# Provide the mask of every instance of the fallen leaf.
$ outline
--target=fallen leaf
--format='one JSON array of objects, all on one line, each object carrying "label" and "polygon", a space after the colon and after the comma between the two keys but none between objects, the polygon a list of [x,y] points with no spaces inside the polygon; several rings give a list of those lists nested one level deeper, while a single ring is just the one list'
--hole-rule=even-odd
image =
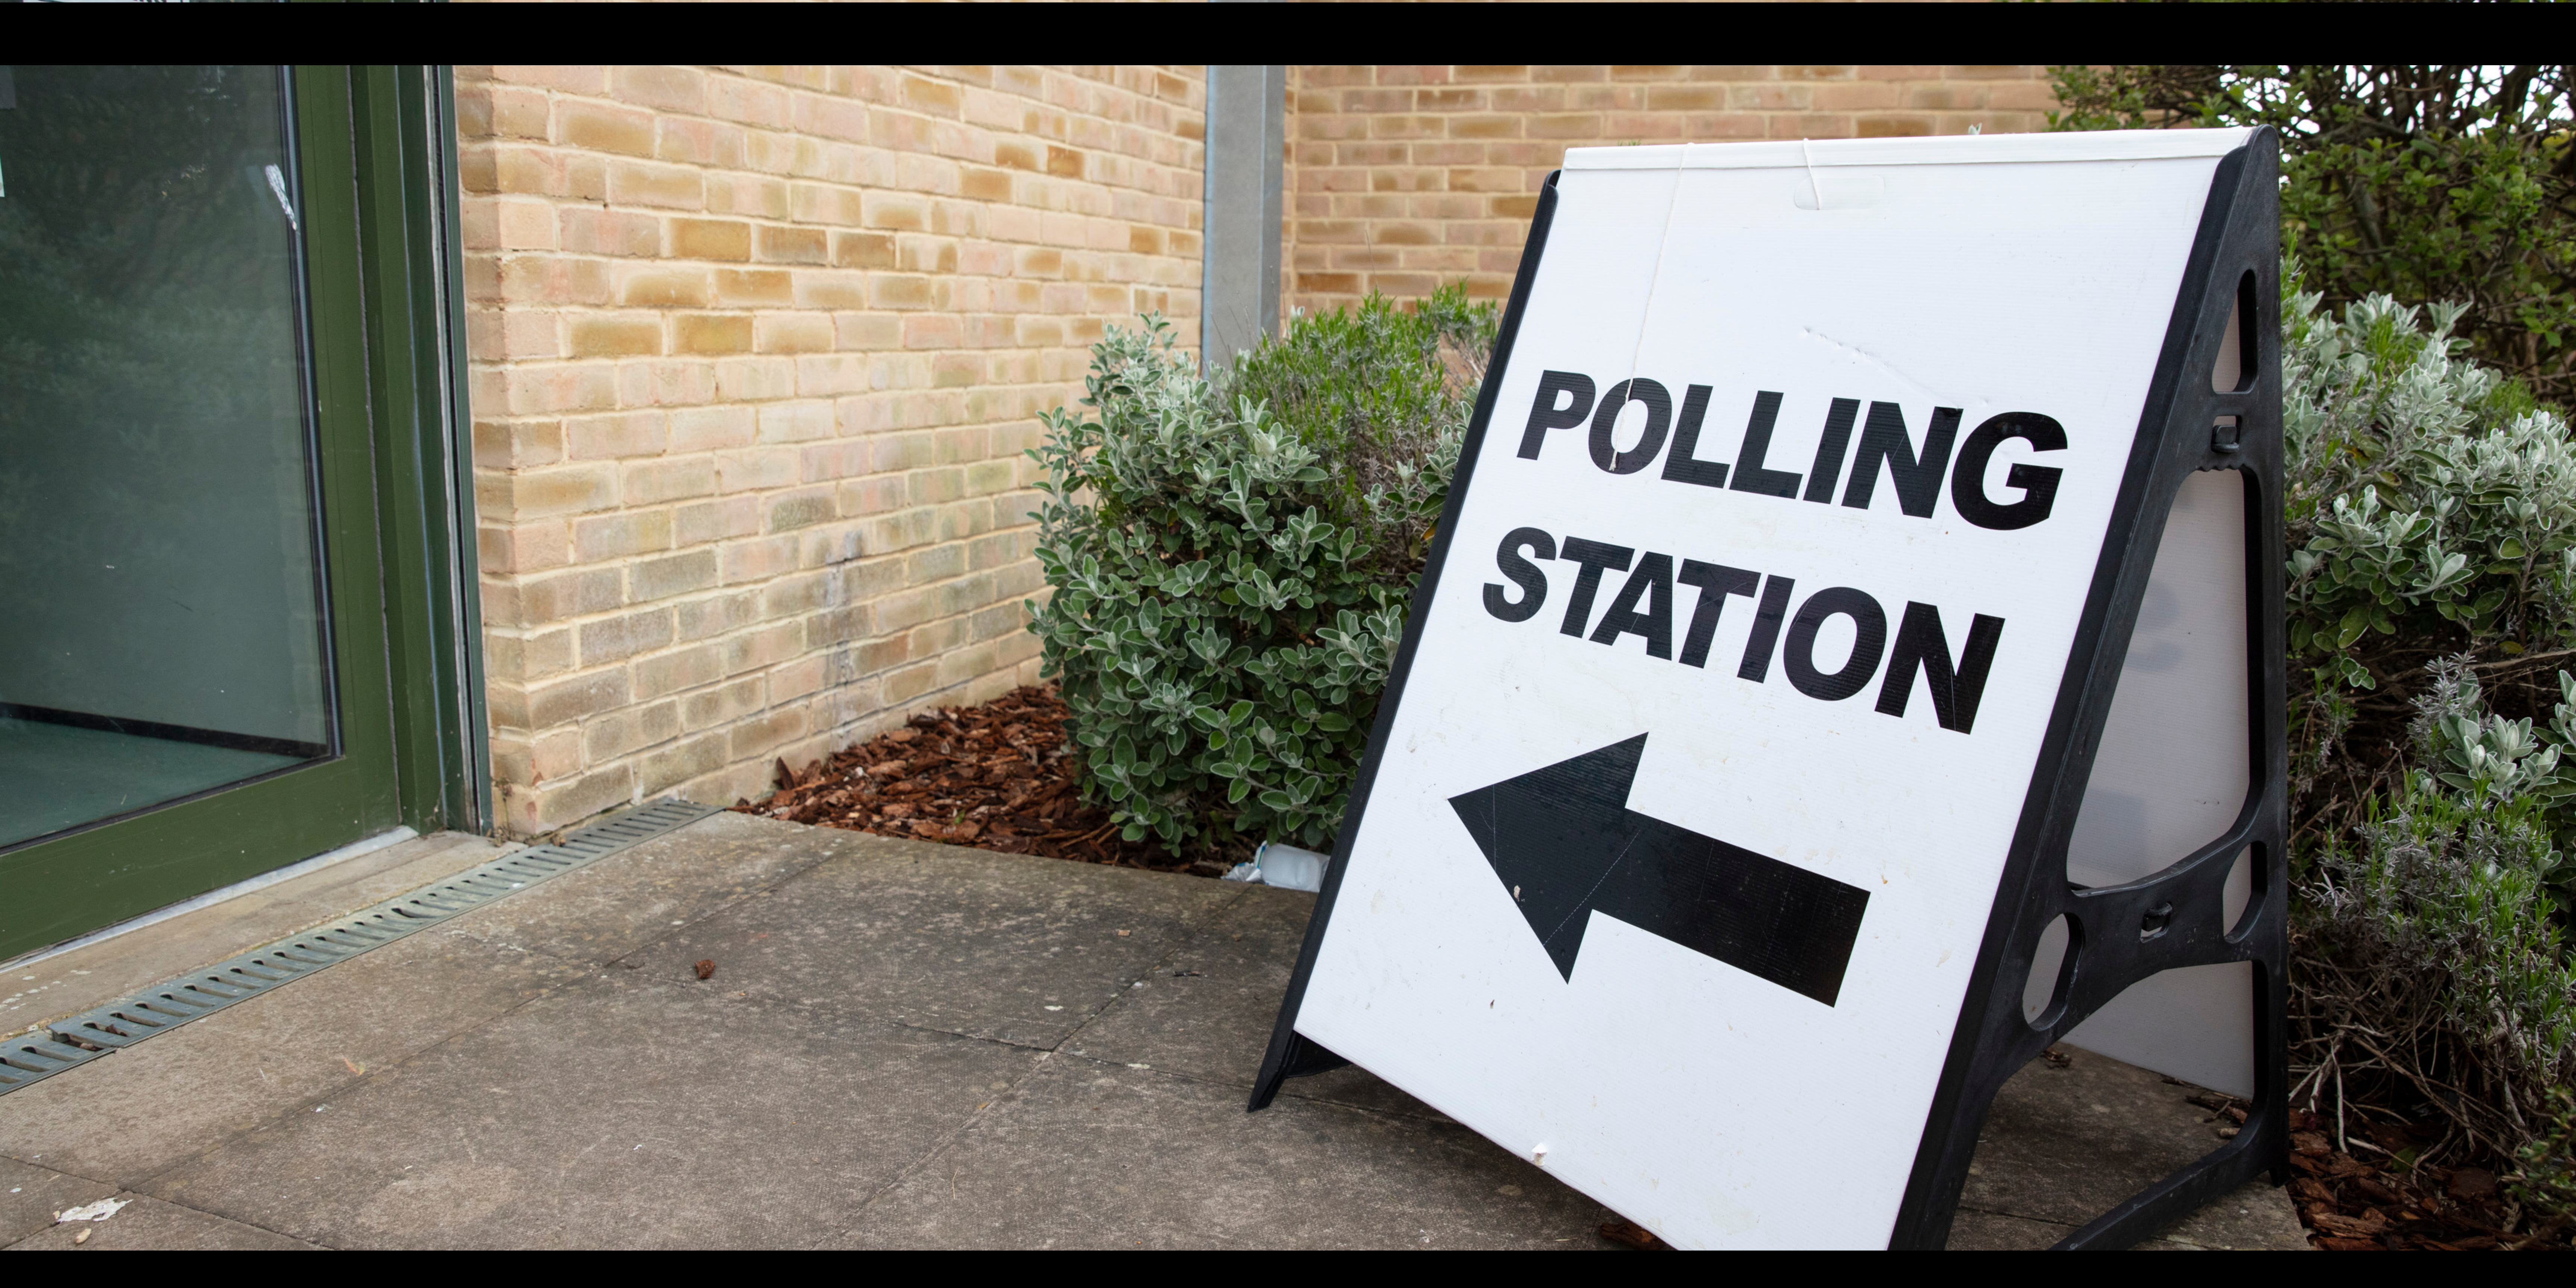
[{"label": "fallen leaf", "polygon": [[2463,1167],[2454,1172],[2448,1186],[2448,1192],[2452,1198],[2466,1202],[2480,1202],[2493,1198],[2498,1190],[2497,1177],[2485,1168]]},{"label": "fallen leaf", "polygon": [[696,962],[694,967],[696,978],[700,980],[709,979],[715,971],[716,965],[712,959],[706,959]]},{"label": "fallen leaf", "polygon": [[76,1245],[85,1244],[93,1232],[93,1228],[83,1228],[74,1235],[72,1242]]},{"label": "fallen leaf", "polygon": [[2295,1132],[2290,1135],[2291,1147],[2295,1153],[2312,1156],[2324,1156],[2330,1152],[2330,1146],[2325,1135],[2317,1132]]}]

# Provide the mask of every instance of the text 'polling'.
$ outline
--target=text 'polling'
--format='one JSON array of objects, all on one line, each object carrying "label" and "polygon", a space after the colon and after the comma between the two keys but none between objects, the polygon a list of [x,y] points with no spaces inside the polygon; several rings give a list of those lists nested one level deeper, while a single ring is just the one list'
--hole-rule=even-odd
[{"label": "text 'polling'", "polygon": [[[1700,442],[1713,391],[1710,385],[1687,385],[1678,416],[1666,386],[1645,377],[1621,381],[1597,396],[1594,379],[1581,373],[1545,370],[1516,455],[1537,461],[1551,431],[1589,425],[1588,451],[1595,466],[1614,475],[1639,474],[1663,454],[1662,480],[1761,496],[1829,504],[1843,475],[1856,423],[1861,430],[1858,452],[1842,491],[1842,506],[1869,510],[1882,474],[1887,477],[1905,516],[1931,518],[1946,474],[1955,512],[1976,527],[2003,531],[2031,527],[2050,517],[2062,471],[2021,462],[2010,465],[2005,486],[2020,491],[2017,499],[2000,502],[1986,493],[1985,476],[1994,453],[2009,440],[2022,439],[2035,453],[2064,450],[2067,440],[2059,421],[2034,412],[2006,412],[1986,419],[1959,442],[1960,409],[1935,407],[1918,450],[1898,405],[1870,402],[1864,423],[1859,399],[1831,398],[1814,460],[1807,474],[1772,467],[1767,459],[1784,398],[1780,392],[1757,391],[1734,463],[1699,459]],[[1615,435],[1621,416],[1632,403],[1644,409],[1642,432],[1633,447],[1619,449]]]}]

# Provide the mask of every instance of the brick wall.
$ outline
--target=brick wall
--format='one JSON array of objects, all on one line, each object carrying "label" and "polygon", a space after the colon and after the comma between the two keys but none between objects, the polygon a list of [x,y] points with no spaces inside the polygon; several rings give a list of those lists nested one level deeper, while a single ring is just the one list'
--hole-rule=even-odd
[{"label": "brick wall", "polygon": [[[803,763],[932,703],[979,700],[1037,676],[1019,602],[1040,587],[1026,516],[1036,412],[1078,399],[1088,346],[1106,325],[1159,308],[1196,339],[1205,76],[1199,67],[720,69],[634,66],[459,69],[475,453],[494,764],[504,828],[530,834],[669,791],[715,802],[764,793],[776,759]],[[1539,184],[1571,144],[2038,129],[2050,97],[2038,67],[1303,67],[1290,68],[1286,303],[1310,309],[1346,304],[1371,289],[1408,297],[1461,277],[1480,295],[1505,294]]]},{"label": "brick wall", "polygon": [[1204,78],[1200,68],[703,69],[642,67],[460,68],[459,85],[475,465],[495,773],[504,828],[529,834],[668,791],[715,803],[764,793],[776,758],[801,763],[936,701],[976,701],[1036,678],[1036,642],[1022,630],[1021,600],[1040,586],[1026,515],[1036,412],[1079,397],[1086,347],[1108,323],[1161,308],[1196,335]]},{"label": "brick wall", "polygon": [[2045,69],[2037,66],[1447,66],[1299,66],[1290,68],[1288,128],[1290,155],[1283,252],[1287,306],[1315,310],[1351,303],[1374,289],[1399,298],[1425,294],[1442,282],[1464,278],[1472,294],[1506,296],[1540,186],[1568,146],[1965,133],[1973,124],[1990,133],[2041,130],[2053,102]]}]

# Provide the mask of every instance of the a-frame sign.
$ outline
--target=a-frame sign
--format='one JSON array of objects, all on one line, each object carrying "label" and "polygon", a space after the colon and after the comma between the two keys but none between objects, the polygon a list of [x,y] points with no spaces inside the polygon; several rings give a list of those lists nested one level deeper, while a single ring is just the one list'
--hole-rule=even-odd
[{"label": "a-frame sign", "polygon": [[1942,1246],[1989,1103],[2006,1078],[2060,1039],[2250,1098],[2239,1135],[2071,1237],[2070,1246],[2122,1246],[2285,1159],[2283,1014],[2286,908],[2275,138],[2267,131],[2193,130],[1574,150],[1544,190],[1432,555],[1251,1107],[1267,1105],[1285,1079],[1354,1061],[1683,1247]]}]

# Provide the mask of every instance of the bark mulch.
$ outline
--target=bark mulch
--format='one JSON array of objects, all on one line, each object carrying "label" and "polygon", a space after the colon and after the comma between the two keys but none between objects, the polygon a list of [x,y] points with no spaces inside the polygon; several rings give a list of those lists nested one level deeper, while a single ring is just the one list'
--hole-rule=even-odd
[{"label": "bark mulch", "polygon": [[920,714],[901,727],[796,771],[781,760],[777,766],[778,793],[761,803],[737,802],[733,810],[791,821],[1014,853],[1174,872],[1219,875],[1227,868],[1222,862],[1176,858],[1153,843],[1126,843],[1106,812],[1081,800],[1079,762],[1065,732],[1068,710],[1052,686],[1024,687],[984,705]]},{"label": "bark mulch", "polygon": [[2476,1167],[2407,1169],[2395,1161],[2432,1142],[2438,1131],[2380,1123],[2348,1124],[2347,1140],[2370,1156],[2334,1149],[2331,1125],[2309,1112],[2291,1136],[2291,1162],[2297,1174],[2288,1187],[2315,1247],[2335,1251],[2420,1250],[2450,1251],[2567,1248],[2567,1218],[2543,1219],[2514,1205],[2492,1171]]}]

